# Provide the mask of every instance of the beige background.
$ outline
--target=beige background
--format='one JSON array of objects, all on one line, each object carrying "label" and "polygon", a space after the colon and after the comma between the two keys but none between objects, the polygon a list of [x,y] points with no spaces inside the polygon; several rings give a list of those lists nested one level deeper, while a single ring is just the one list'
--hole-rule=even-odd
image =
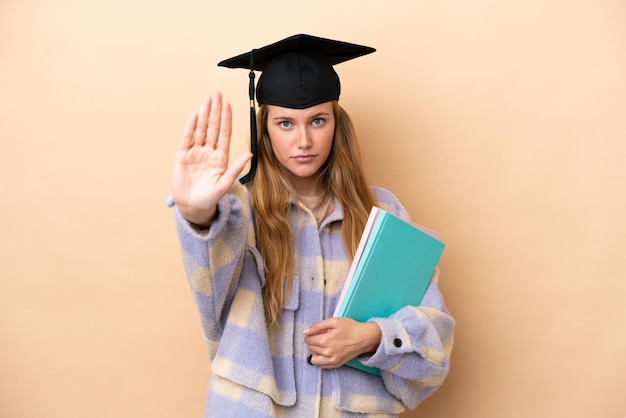
[{"label": "beige background", "polygon": [[626,413],[625,195],[626,165],[626,4],[623,0],[391,1],[242,2],[115,0],[1,0],[0,5],[0,417],[200,417],[209,373],[197,316],[183,273],[170,210],[164,206],[173,156],[185,119],[205,94],[219,88],[235,106],[235,152],[247,149],[247,72],[216,68],[217,61],[299,32],[373,45],[378,53],[336,67],[343,80],[342,103],[355,118],[373,183],[393,189],[416,221],[440,231],[447,245],[441,264],[443,292],[458,323],[452,371],[443,388],[406,417],[624,417]]}]

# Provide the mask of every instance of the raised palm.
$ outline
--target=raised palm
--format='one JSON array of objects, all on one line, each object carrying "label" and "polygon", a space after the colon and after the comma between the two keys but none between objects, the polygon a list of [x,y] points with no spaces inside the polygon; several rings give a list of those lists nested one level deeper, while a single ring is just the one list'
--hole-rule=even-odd
[{"label": "raised palm", "polygon": [[232,112],[228,102],[222,102],[221,94],[217,92],[203,100],[199,112],[194,112],[188,119],[184,129],[181,144],[176,154],[172,177],[172,196],[181,214],[190,221],[202,225],[207,225],[215,213],[217,202],[227,193],[239,174],[251,157],[251,153],[246,153],[235,160],[229,168],[229,154],[232,120]]}]

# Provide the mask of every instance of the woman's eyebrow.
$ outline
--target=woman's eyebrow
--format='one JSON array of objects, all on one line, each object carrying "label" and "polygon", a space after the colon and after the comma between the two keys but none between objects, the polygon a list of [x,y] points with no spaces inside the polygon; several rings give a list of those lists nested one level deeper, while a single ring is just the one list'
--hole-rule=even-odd
[{"label": "woman's eyebrow", "polygon": [[310,117],[310,119],[320,118],[318,117],[322,116],[327,116],[331,115],[327,112],[318,112]]},{"label": "woman's eyebrow", "polygon": [[[295,119],[295,118],[290,116],[282,115],[279,114],[271,118],[274,120],[287,120],[291,121]],[[318,112],[308,117],[308,119],[314,119],[318,118],[322,116],[328,116],[331,114],[327,112]]]}]

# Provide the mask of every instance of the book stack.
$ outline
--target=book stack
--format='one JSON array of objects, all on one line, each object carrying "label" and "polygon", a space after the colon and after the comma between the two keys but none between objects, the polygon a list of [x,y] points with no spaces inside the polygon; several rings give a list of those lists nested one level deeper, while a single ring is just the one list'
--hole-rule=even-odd
[{"label": "book stack", "polygon": [[[419,306],[443,251],[445,244],[439,240],[439,236],[436,232],[419,225],[404,220],[378,207],[373,207],[351,265],[334,314],[337,317],[348,317],[360,322],[365,322],[372,318],[389,316],[405,306]],[[362,364],[356,359],[352,359],[346,365],[380,376],[380,370]]]}]

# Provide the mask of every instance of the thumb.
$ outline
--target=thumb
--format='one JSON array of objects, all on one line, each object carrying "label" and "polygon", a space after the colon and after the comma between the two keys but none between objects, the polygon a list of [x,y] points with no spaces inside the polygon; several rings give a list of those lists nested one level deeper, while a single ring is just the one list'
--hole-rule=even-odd
[{"label": "thumb", "polygon": [[237,158],[224,173],[223,176],[224,180],[229,184],[233,184],[237,177],[243,170],[246,164],[250,161],[252,157],[252,153],[246,153]]}]

